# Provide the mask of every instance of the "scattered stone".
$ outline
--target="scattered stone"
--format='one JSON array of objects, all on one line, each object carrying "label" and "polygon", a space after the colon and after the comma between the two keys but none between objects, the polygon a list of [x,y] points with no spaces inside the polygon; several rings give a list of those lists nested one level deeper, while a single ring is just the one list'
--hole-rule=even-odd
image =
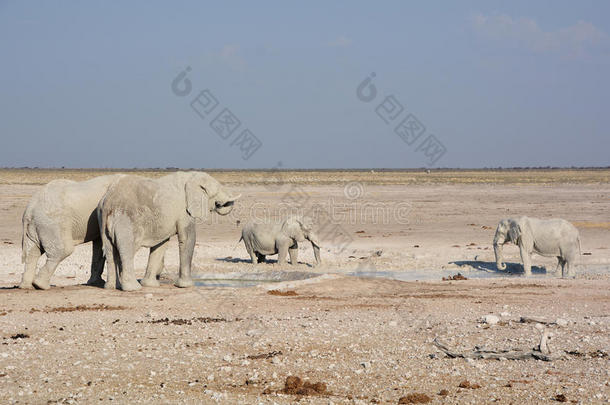
[{"label": "scattered stone", "polygon": [[558,394],[554,397],[553,398],[554,400],[560,402],[566,402],[568,401],[567,397],[563,394]]},{"label": "scattered stone", "polygon": [[460,273],[458,272],[457,274],[452,276],[446,277],[442,277],[442,280],[445,281],[455,281],[464,280],[468,280],[468,278],[464,276]]},{"label": "scattered stone", "polygon": [[441,389],[438,394],[438,395],[442,396],[446,396],[449,395],[449,391],[446,389]]},{"label": "scattered stone", "polygon": [[29,334],[19,333],[11,336],[10,337],[10,338],[15,340],[18,339],[22,339],[29,338]]},{"label": "scattered stone", "polygon": [[284,354],[281,352],[283,351],[271,351],[273,352],[264,353],[256,355],[250,355],[246,357],[249,359],[267,359],[272,358],[276,356]]},{"label": "scattered stone", "polygon": [[564,319],[560,318],[558,318],[555,322],[555,324],[561,327],[564,327],[568,325],[568,321]]},{"label": "scattered stone", "polygon": [[499,318],[497,316],[490,314],[489,314],[482,317],[482,322],[490,325],[494,325],[498,323],[499,322]]}]

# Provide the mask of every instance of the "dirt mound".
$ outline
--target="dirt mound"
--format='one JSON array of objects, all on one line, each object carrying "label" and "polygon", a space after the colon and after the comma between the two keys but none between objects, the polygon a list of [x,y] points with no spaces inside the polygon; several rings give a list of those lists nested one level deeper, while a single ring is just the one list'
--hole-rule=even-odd
[{"label": "dirt mound", "polygon": [[293,395],[306,396],[327,395],[331,394],[327,390],[327,385],[323,382],[316,382],[314,383],[307,381],[302,380],[299,376],[288,376],[285,381],[284,388],[279,392],[286,394]]},{"label": "dirt mound", "polygon": [[402,404],[423,403],[427,403],[431,401],[432,400],[428,395],[421,393],[410,393],[405,396],[401,397],[398,402],[398,404]]},{"label": "dirt mound", "polygon": [[297,296],[298,294],[293,290],[284,291],[276,290],[271,290],[267,291],[268,296],[269,295],[278,296]]},{"label": "dirt mound", "polygon": [[476,383],[472,383],[467,380],[465,380],[459,383],[458,387],[463,388],[472,389],[476,389],[481,388],[481,385],[480,385]]}]

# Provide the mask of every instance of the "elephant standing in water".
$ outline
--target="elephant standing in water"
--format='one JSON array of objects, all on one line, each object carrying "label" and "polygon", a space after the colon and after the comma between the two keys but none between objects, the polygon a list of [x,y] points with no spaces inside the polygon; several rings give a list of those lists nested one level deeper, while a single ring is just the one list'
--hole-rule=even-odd
[{"label": "elephant standing in water", "polygon": [[133,175],[124,176],[109,188],[106,194],[99,203],[97,210],[104,252],[108,266],[107,288],[117,287],[116,275],[118,269],[120,288],[125,291],[133,291],[141,288],[134,274],[134,256],[139,247],[150,247],[150,253],[146,273],[141,285],[148,286],[158,286],[157,275],[162,271],[163,257],[170,237],[177,234],[179,245],[180,266],[179,277],[174,285],[181,287],[189,287],[193,285],[191,274],[191,265],[196,239],[196,221],[203,218],[211,211],[225,216],[231,212],[235,201],[240,196],[230,196],[214,178],[204,172],[178,172],[156,179],[150,179]]},{"label": "elephant standing in water", "polygon": [[241,237],[250,256],[253,264],[265,261],[265,256],[268,255],[278,254],[278,264],[286,264],[286,254],[289,253],[290,257],[290,261],[292,265],[297,264],[298,248],[298,243],[308,239],[311,242],[314,253],[316,264],[320,264],[320,244],[317,237],[313,231],[313,220],[308,217],[289,217],[283,223],[271,224],[250,223],[244,226]]},{"label": "elephant standing in water", "polygon": [[502,246],[507,242],[512,242],[519,247],[525,275],[531,276],[531,256],[532,252],[545,256],[558,258],[557,271],[560,265],[562,269],[562,277],[573,277],[575,263],[580,254],[580,239],[578,231],[571,223],[562,219],[554,219],[544,220],[525,216],[517,219],[513,218],[501,220],[496,231],[493,243],[497,266],[498,270],[505,270],[507,266],[503,263]]},{"label": "elephant standing in water", "polygon": [[[98,177],[86,181],[78,182],[70,180],[53,180],[32,196],[24,212],[22,220],[23,229],[22,242],[22,261],[26,265],[19,288],[30,288],[49,289],[50,279],[60,262],[72,253],[76,245],[93,241],[92,251],[91,274],[88,285],[103,285],[102,275],[104,260],[96,210],[99,201],[112,183],[123,175],[118,174]],[[46,263],[36,276],[37,261],[43,253],[46,254]]]}]

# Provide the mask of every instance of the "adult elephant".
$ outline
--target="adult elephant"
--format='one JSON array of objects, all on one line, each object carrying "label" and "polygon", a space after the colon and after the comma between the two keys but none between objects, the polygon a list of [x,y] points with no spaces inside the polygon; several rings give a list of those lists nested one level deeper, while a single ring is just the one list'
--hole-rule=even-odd
[{"label": "adult elephant", "polygon": [[502,248],[505,243],[512,242],[519,247],[525,275],[531,276],[531,254],[535,252],[543,256],[558,257],[558,269],[560,265],[562,269],[562,277],[574,277],[573,271],[575,263],[580,254],[580,239],[578,231],[570,222],[562,219],[550,219],[546,220],[522,216],[524,217],[504,219],[499,222],[494,238],[493,243],[497,266],[498,270],[505,270],[506,266],[503,262]]},{"label": "adult elephant", "polygon": [[[232,211],[234,203],[240,196],[230,196],[216,179],[204,172],[177,172],[157,179],[150,179],[133,175],[128,175],[120,179],[110,187],[100,202],[97,209],[100,225],[103,248],[108,267],[107,288],[117,288],[116,276],[118,272],[118,286],[125,291],[133,291],[145,286],[158,286],[157,276],[162,270],[163,256],[170,237],[177,234],[179,245],[180,266],[179,277],[174,284],[179,287],[189,287],[193,285],[191,274],[191,265],[196,237],[196,220],[200,220],[212,211],[225,216]],[[149,260],[145,276],[140,286],[134,274],[134,256],[139,247],[150,247]]]},{"label": "adult elephant", "polygon": [[[58,265],[73,252],[75,246],[92,241],[91,277],[87,283],[91,285],[103,285],[102,275],[104,260],[96,210],[98,203],[110,185],[123,175],[118,174],[97,177],[89,180],[78,182],[70,180],[53,180],[33,195],[24,212],[22,219],[23,232],[22,237],[22,260],[25,268],[19,288],[30,288],[49,289],[50,280]],[[36,276],[37,262],[42,254],[46,254],[46,262]]]},{"label": "adult elephant", "polygon": [[270,224],[256,223],[250,223],[245,225],[242,230],[242,235],[240,241],[243,240],[247,251],[251,258],[253,264],[265,261],[265,256],[268,255],[278,254],[278,264],[285,264],[287,252],[290,256],[290,261],[292,265],[297,264],[298,257],[298,243],[307,240],[311,242],[314,253],[316,264],[320,264],[320,244],[318,239],[313,230],[313,220],[308,217],[289,217],[281,223]]}]

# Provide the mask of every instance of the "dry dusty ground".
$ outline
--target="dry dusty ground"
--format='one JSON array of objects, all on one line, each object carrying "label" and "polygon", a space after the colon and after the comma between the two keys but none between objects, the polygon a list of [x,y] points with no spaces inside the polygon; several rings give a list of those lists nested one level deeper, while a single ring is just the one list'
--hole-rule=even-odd
[{"label": "dry dusty ground", "polygon": [[[0,171],[0,323],[2,330],[0,354],[0,403],[108,402],[131,403],[388,403],[429,398],[433,403],[541,403],[548,402],[605,403],[610,401],[610,276],[610,171],[559,171],[395,173],[330,172],[252,173],[220,172],[213,175],[244,197],[230,216],[212,218],[199,225],[194,270],[204,274],[301,272],[332,275],[307,280],[245,288],[203,287],[181,290],[168,283],[177,273],[178,256],[175,241],[166,254],[166,285],[127,294],[79,285],[88,279],[90,246],[82,246],[58,268],[50,291],[24,291],[11,288],[20,280],[20,216],[30,196],[44,183],[59,176],[82,179],[102,173],[92,171]],[[534,278],[524,279],[519,273],[517,247],[505,246],[510,273],[497,274],[490,244],[499,218],[519,215],[562,217],[573,222],[581,232],[583,254],[575,281],[553,278],[555,260],[534,256]],[[300,246],[300,265],[281,267],[274,263],[250,266],[243,245],[238,245],[240,220],[282,216],[290,205],[317,214],[323,246],[323,265],[312,269],[311,247]],[[491,349],[530,349],[537,344],[541,325],[519,322],[521,315],[561,322],[545,326],[553,331],[552,349],[571,353],[555,362],[448,359],[430,343],[436,336],[457,351],[469,351],[478,345]],[[402,277],[421,281],[403,281],[347,276],[354,271],[373,276],[400,270]],[[322,385],[284,390],[287,376],[295,376]],[[441,281],[441,275],[459,272],[470,278],[464,281]],[[136,267],[143,276],[147,252],[138,253]],[[486,314],[498,315],[500,322],[492,326],[479,321]],[[480,388],[459,388],[464,381]],[[271,288],[288,294],[268,294]]]}]

